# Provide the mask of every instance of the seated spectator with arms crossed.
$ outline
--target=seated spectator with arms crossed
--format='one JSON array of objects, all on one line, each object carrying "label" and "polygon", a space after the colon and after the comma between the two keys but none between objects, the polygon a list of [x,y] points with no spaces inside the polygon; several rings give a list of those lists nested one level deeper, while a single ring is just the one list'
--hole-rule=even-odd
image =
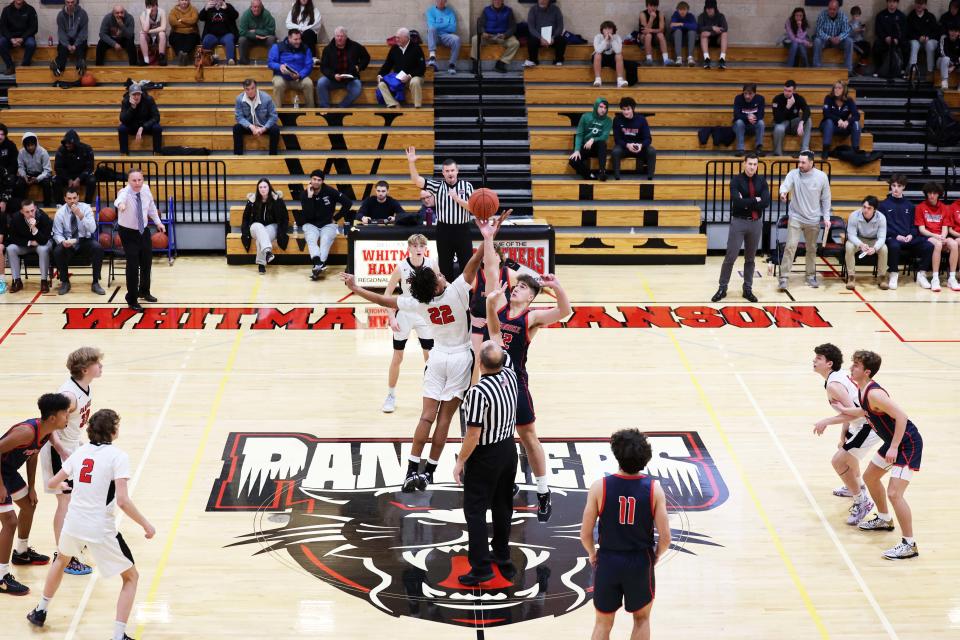
[{"label": "seated spectator with arms crossed", "polygon": [[177,64],[182,67],[192,63],[195,50],[200,43],[200,37],[197,25],[199,21],[199,13],[189,0],[177,0],[176,5],[169,11],[168,22],[171,28],[169,39],[170,45],[177,57]]},{"label": "seated spectator with arms crossed", "polygon": [[[245,65],[250,63],[249,51],[253,45],[264,45],[269,53],[277,41],[276,34],[276,22],[271,13],[265,9],[261,0],[252,0],[249,7],[240,18],[238,25],[239,37],[238,43],[239,55],[239,63]],[[312,48],[304,41],[304,45],[308,51],[312,63],[314,53]],[[313,89],[311,80],[311,94]]]}]

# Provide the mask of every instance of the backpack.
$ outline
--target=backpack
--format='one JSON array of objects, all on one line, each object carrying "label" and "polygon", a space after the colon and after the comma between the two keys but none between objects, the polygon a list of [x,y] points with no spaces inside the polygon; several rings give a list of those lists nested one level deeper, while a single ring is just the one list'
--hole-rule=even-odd
[{"label": "backpack", "polygon": [[926,132],[928,142],[939,147],[948,147],[960,144],[960,123],[954,117],[949,107],[946,103],[942,91],[938,91],[929,108],[926,121]]}]

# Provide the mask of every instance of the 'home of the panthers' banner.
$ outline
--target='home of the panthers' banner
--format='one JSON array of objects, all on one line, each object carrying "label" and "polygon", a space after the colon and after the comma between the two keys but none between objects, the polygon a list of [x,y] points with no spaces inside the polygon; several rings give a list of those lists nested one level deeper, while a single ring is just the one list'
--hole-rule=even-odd
[{"label": "'home of the panthers' banner", "polygon": [[[425,492],[403,493],[401,489],[411,442],[388,439],[324,439],[301,433],[230,433],[224,449],[222,474],[214,481],[207,507],[208,512],[256,512],[254,530],[232,545],[259,545],[257,553],[288,554],[301,568],[343,592],[365,600],[380,611],[393,616],[408,616],[472,628],[503,625],[542,617],[559,616],[586,604],[592,596],[592,571],[578,537],[588,487],[595,480],[618,470],[607,439],[544,439],[554,509],[548,523],[537,522],[535,486],[525,461],[519,467],[510,546],[518,574],[508,581],[497,570],[494,578],[475,589],[461,586],[456,578],[469,570],[462,489],[452,479],[456,448],[451,441],[440,460],[434,482]],[[644,472],[656,477],[664,488],[671,517],[672,553],[694,554],[694,550],[719,546],[706,536],[689,531],[688,513],[716,508],[727,500],[727,488],[697,432],[657,432],[648,434],[654,455]]]}]

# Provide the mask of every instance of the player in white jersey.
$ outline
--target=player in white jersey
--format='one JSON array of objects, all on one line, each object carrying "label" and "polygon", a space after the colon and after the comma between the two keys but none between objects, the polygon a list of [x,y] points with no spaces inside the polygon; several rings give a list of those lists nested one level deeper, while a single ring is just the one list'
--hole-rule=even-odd
[{"label": "player in white jersey", "polygon": [[[484,252],[482,244],[464,267],[460,276],[450,283],[432,270],[423,269],[416,271],[410,281],[410,296],[381,295],[358,286],[351,274],[342,274],[343,281],[350,290],[365,299],[385,307],[416,313],[432,326],[434,333],[434,343],[424,374],[422,411],[414,435],[407,473],[402,486],[403,491],[425,490],[431,481],[444,446],[452,417],[457,413],[464,394],[469,386],[473,363],[470,336],[469,298],[471,289],[470,285],[477,273]],[[493,238],[512,210],[507,210],[496,220],[476,221],[482,236]],[[432,436],[430,453],[423,472],[419,470],[420,458],[435,420],[437,424]]]},{"label": "player in white jersey", "polygon": [[[407,340],[411,330],[415,330],[423,352],[424,361],[428,361],[429,353],[433,346],[433,328],[421,315],[408,311],[400,311],[388,308],[390,326],[393,333],[393,354],[388,373],[388,393],[381,410],[386,413],[394,412],[396,405],[396,387]],[[408,239],[408,257],[398,263],[389,280],[385,293],[393,294],[399,284],[403,296],[410,296],[410,279],[418,269],[431,269],[439,275],[439,270],[434,259],[426,255],[428,248],[428,240],[423,234],[413,234]]]},{"label": "player in white jersey", "polygon": [[[853,419],[839,414],[819,421],[815,424],[814,432],[821,436],[828,425],[843,424],[838,448],[831,461],[844,486],[835,490],[833,494],[843,497],[854,497],[846,523],[854,527],[869,514],[874,505],[861,479],[860,462],[872,453],[882,440],[863,418]],[[850,409],[859,407],[859,389],[847,372],[841,369],[843,357],[839,348],[832,344],[826,343],[815,347],[814,371],[824,378],[828,403],[838,411],[840,407]]]},{"label": "player in white jersey", "polygon": [[31,624],[41,627],[45,624],[49,604],[59,588],[69,558],[79,555],[84,546],[92,555],[100,575],[105,578],[121,575],[122,586],[117,603],[113,640],[128,640],[126,625],[136,594],[138,575],[130,549],[117,529],[115,507],[119,507],[123,512],[143,528],[146,539],[155,536],[155,529],[131,501],[128,492],[130,469],[128,455],[113,444],[119,435],[120,417],[111,409],[102,409],[90,416],[87,433],[90,442],[79,447],[63,464],[61,470],[46,484],[50,488],[63,488],[69,478],[73,480],[72,496],[58,545],[59,554],[48,572],[39,604],[26,616]]},{"label": "player in white jersey", "polygon": [[[50,489],[45,486],[60,469],[62,464],[82,443],[82,434],[87,425],[91,410],[91,382],[102,375],[102,366],[103,353],[98,349],[91,347],[82,347],[69,354],[66,364],[70,376],[57,391],[71,399],[71,412],[67,427],[63,431],[53,434],[39,454],[42,478],[46,492],[56,494],[57,506],[54,518],[54,529],[55,539],[58,543],[70,498],[70,490]],[[73,575],[85,575],[91,573],[91,568],[76,558],[72,558],[65,571]]]}]

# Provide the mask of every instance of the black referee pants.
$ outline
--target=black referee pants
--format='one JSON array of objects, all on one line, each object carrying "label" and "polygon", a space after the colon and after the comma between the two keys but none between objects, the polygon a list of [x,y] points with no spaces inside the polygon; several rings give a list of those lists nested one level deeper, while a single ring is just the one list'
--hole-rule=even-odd
[{"label": "black referee pants", "polygon": [[[438,222],[436,226],[436,235],[438,267],[448,282],[452,282],[464,268],[472,255],[471,223],[461,224],[451,224]],[[459,266],[459,271],[454,268],[453,261],[455,255]]]},{"label": "black referee pants", "polygon": [[489,508],[492,513],[493,529],[492,546],[493,558],[503,561],[510,559],[509,543],[513,505],[513,489],[518,461],[513,437],[494,444],[478,446],[467,460],[464,470],[464,511],[469,537],[469,560],[473,574],[484,575],[491,571],[491,546],[488,542],[486,512]]}]

